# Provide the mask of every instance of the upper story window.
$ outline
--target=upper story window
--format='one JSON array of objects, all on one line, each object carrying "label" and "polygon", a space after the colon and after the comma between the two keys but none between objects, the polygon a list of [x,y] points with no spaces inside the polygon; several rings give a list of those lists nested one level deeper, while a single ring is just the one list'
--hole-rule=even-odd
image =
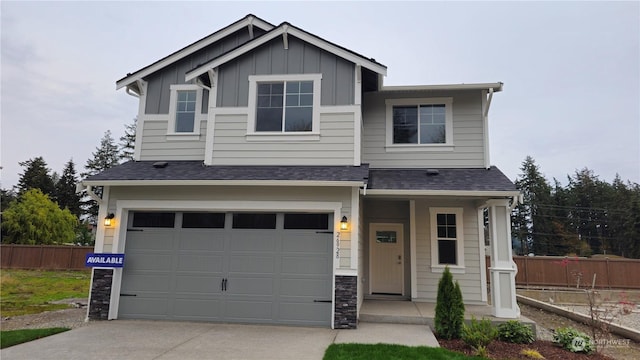
[{"label": "upper story window", "polygon": [[298,75],[261,75],[249,76],[250,85],[249,90],[249,119],[247,133],[251,135],[300,135],[319,134],[319,115],[321,74],[300,74]]},{"label": "upper story window", "polygon": [[430,208],[431,247],[432,270],[440,270],[449,265],[452,272],[460,272],[464,271],[464,245],[462,208]]},{"label": "upper story window", "polygon": [[200,129],[200,123],[198,118],[201,114],[202,104],[202,89],[196,85],[188,84],[171,84],[170,107],[169,111],[170,115],[168,134],[173,135],[199,135]]},{"label": "upper story window", "polygon": [[452,150],[453,140],[452,98],[429,98],[415,99],[390,99],[386,100],[387,114],[387,147],[401,149],[411,148],[416,149],[424,149],[430,147],[435,147],[441,150]]}]

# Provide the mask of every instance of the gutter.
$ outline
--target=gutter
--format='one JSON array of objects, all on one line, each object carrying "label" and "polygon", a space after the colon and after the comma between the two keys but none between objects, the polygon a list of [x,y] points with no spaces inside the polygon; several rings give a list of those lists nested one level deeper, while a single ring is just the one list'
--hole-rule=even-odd
[{"label": "gutter", "polygon": [[342,187],[351,187],[356,186],[361,187],[366,184],[362,181],[325,181],[285,180],[106,180],[102,181],[98,180],[84,180],[81,184],[87,187],[94,186],[319,186]]},{"label": "gutter", "polygon": [[[370,189],[366,192],[370,195],[381,195],[404,196],[456,196],[479,197],[499,197],[512,198],[520,195],[519,191],[487,191],[465,190],[407,190],[385,189]],[[363,191],[360,192],[364,195]]]}]

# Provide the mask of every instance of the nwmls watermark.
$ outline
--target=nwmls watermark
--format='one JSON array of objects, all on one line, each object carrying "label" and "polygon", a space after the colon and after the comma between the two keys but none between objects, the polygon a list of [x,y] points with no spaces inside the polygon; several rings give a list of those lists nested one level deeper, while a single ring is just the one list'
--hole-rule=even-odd
[{"label": "nwmls watermark", "polygon": [[595,345],[599,348],[608,347],[629,347],[631,339],[601,339],[593,340],[587,339],[580,337],[573,338],[571,346],[574,352],[580,352],[584,350],[589,345],[588,342]]}]

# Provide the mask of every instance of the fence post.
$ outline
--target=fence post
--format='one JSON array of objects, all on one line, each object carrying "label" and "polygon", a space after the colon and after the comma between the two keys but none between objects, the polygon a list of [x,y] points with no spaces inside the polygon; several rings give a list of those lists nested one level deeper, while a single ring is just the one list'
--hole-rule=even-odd
[{"label": "fence post", "polygon": [[606,278],[607,284],[606,284],[610,291],[611,287],[610,271],[609,266],[609,258],[607,257],[605,258],[606,262]]},{"label": "fence post", "polygon": [[570,281],[569,278],[569,267],[568,258],[569,257],[565,256],[565,259],[567,259],[567,265],[565,267],[565,271],[566,281],[567,287],[571,287]]},{"label": "fence post", "polygon": [[39,261],[38,268],[42,269],[43,267],[43,257],[44,247],[45,246],[41,245],[39,247],[40,250],[39,255]]}]

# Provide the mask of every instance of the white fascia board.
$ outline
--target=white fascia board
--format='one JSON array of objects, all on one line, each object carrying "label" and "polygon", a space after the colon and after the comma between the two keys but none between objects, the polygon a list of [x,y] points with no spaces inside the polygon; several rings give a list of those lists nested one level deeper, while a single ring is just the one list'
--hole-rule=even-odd
[{"label": "white fascia board", "polygon": [[364,182],[358,181],[315,181],[293,180],[109,180],[101,181],[97,180],[95,181],[83,181],[82,185],[103,186],[309,186],[343,187],[364,186]]},{"label": "white fascia board", "polygon": [[383,189],[366,189],[366,195],[369,196],[382,195],[387,196],[391,195],[396,196],[449,196],[472,197],[511,197],[516,196],[520,193],[517,191],[484,191],[462,190],[405,190]]},{"label": "white fascia board", "polygon": [[502,91],[503,83],[501,82],[494,83],[486,83],[464,84],[451,84],[429,85],[401,86],[383,86],[379,92],[413,91],[424,91],[445,90],[449,91],[462,90],[486,90],[493,89],[493,92],[497,92]]},{"label": "white fascia board", "polygon": [[328,42],[310,35],[291,26],[285,27],[284,24],[268,33],[248,42],[232,51],[186,73],[185,81],[191,80],[206,72],[210,69],[214,69],[223,64],[234,59],[259,46],[285,33],[292,35],[300,39],[343,58],[358,65],[369,69],[379,74],[386,76],[386,67],[359,56],[355,55]]},{"label": "white fascia board", "polygon": [[116,91],[163,68],[210,45],[231,34],[251,24],[260,28],[266,31],[270,31],[274,26],[256,17],[246,17],[236,23],[229,26],[204,38],[171,55],[160,61],[148,67],[138,71],[116,82]]}]

